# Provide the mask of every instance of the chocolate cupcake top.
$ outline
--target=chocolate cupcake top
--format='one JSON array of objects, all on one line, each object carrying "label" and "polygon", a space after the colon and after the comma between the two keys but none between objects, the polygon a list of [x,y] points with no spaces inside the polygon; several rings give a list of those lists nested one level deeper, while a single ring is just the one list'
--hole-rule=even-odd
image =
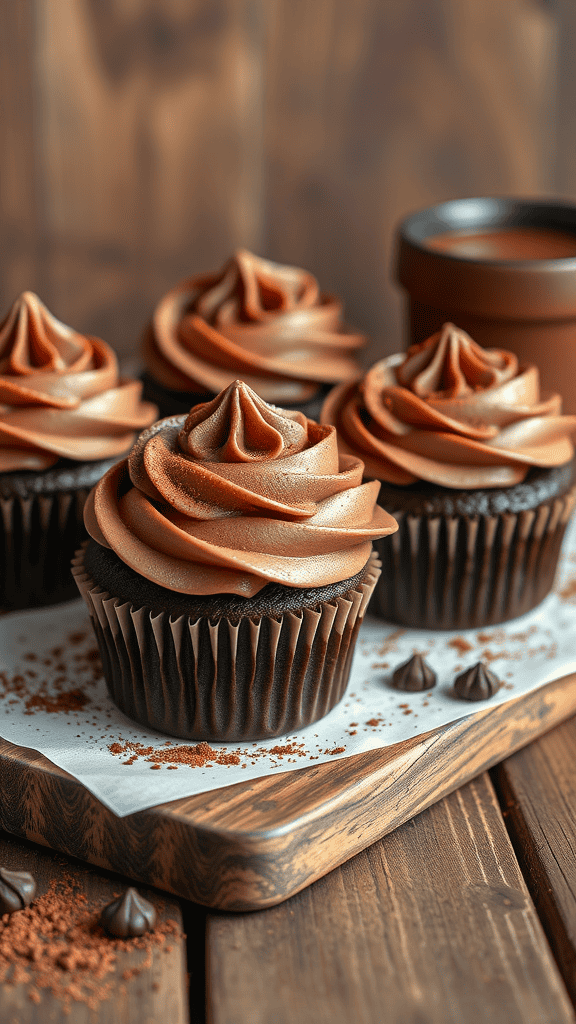
[{"label": "chocolate cupcake top", "polygon": [[244,250],[238,250],[219,272],[186,279],[166,294],[156,308],[144,340],[144,357],[149,373],[165,387],[186,392],[218,392],[239,376],[267,401],[296,403],[308,400],[322,383],[336,383],[357,375],[359,368],[353,353],[364,344],[364,337],[350,330],[342,323],[342,303],[333,296],[320,292],[316,279],[306,271],[259,258]]},{"label": "chocolate cupcake top", "polygon": [[375,364],[364,376],[333,389],[324,403],[320,422],[337,425],[343,451],[362,457],[368,476],[400,486],[424,480],[448,488],[469,489],[511,486],[523,480],[531,467],[555,467],[569,462],[575,454],[571,438],[576,430],[576,416],[561,416],[561,397],[555,393],[541,398],[538,369],[534,366],[519,366],[516,356],[506,351],[480,348],[464,331],[446,323],[440,332],[402,354],[393,355]]},{"label": "chocolate cupcake top", "polygon": [[44,470],[63,458],[78,461],[95,461],[120,455],[130,447],[137,431],[149,425],[157,413],[156,407],[140,400],[141,384],[137,381],[119,379],[116,355],[104,341],[79,334],[57,320],[33,293],[24,292],[14,304],[0,327],[0,472],[16,470]]},{"label": "chocolate cupcake top", "polygon": [[112,549],[129,567],[156,584],[184,594],[234,593],[249,598],[270,582],[301,588],[323,586],[352,577],[364,567],[370,555],[372,540],[396,531],[396,521],[376,504],[379,483],[362,484],[363,464],[358,458],[338,454],[335,428],[318,425],[299,412],[289,412],[268,405],[243,382],[235,381],[212,401],[195,406],[188,415],[161,420],[140,436],[129,457],[109,471],[90,493],[84,514],[88,531],[97,542]]}]

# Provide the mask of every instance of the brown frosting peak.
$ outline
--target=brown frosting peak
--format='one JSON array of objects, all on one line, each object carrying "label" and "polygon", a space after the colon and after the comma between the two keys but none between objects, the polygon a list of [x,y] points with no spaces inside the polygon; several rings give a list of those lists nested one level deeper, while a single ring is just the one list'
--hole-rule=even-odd
[{"label": "brown frosting peak", "polygon": [[25,291],[14,304],[0,327],[0,472],[21,469],[42,470],[52,465],[61,457],[81,461],[103,459],[122,454],[132,443],[136,431],[150,424],[156,413],[155,406],[140,401],[141,386],[137,381],[119,380],[116,355],[102,340],[81,335],[57,320],[33,293]]},{"label": "brown frosting peak", "polygon": [[393,355],[375,364],[362,378],[334,389],[326,399],[320,420],[337,425],[343,450],[363,458],[367,476],[404,486],[420,479],[451,488],[466,489],[508,486],[522,481],[531,466],[550,467],[570,462],[574,454],[571,438],[576,430],[576,416],[561,416],[561,397],[556,394],[541,397],[538,371],[535,366],[519,367],[516,357],[510,352],[482,349],[464,332],[448,323],[439,332],[403,355]]},{"label": "brown frosting peak", "polygon": [[187,418],[180,434],[179,440],[183,451],[202,461],[229,462],[249,462],[285,457],[302,450],[307,442],[306,418],[300,413],[288,414],[266,403],[242,381],[237,380],[210,402],[193,408]]},{"label": "brown frosting peak", "polygon": [[356,457],[339,456],[335,428],[319,425],[299,414],[268,406],[244,382],[235,381],[212,401],[195,407],[187,417],[173,417],[159,421],[138,439],[128,459],[111,469],[90,494],[85,513],[87,527],[94,540],[113,549],[122,560],[141,575],[166,588],[187,594],[236,593],[249,598],[269,582],[303,588],[321,586],[353,577],[369,559],[372,540],[396,531],[396,521],[376,504],[379,483],[362,484],[363,465]]},{"label": "brown frosting peak", "polygon": [[339,299],[321,292],[314,276],[298,268],[279,265],[239,249],[219,273],[193,277],[183,281],[163,297],[155,311],[144,342],[144,355],[148,370],[164,386],[183,391],[219,391],[240,376],[265,400],[298,402],[305,400],[315,392],[320,383],[342,381],[359,372],[354,352],[365,343],[362,336],[348,330],[342,321],[342,307]]},{"label": "brown frosting peak", "polygon": [[465,333],[450,323],[445,323],[441,331],[426,341],[411,347],[404,361],[397,368],[397,378],[399,383],[424,399],[447,398],[461,398],[483,389],[494,387],[515,376],[518,368],[517,358],[511,353],[495,350],[484,350]]}]

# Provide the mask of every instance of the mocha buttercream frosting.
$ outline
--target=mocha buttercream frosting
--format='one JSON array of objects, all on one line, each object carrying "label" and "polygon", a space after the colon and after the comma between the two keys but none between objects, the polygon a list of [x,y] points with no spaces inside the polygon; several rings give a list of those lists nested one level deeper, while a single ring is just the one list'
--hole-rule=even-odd
[{"label": "mocha buttercream frosting", "polygon": [[62,458],[81,462],[107,459],[124,453],[131,445],[137,432],[151,423],[157,412],[155,406],[141,401],[141,382],[119,378],[116,356],[110,347],[100,339],[84,336],[54,318],[34,293],[24,292],[14,304],[0,327],[0,472],[16,470],[45,470]]},{"label": "mocha buttercream frosting", "polygon": [[239,250],[218,273],[187,278],[166,294],[156,308],[144,341],[144,356],[148,372],[165,387],[178,391],[197,393],[217,393],[239,376],[267,401],[296,403],[308,400],[322,383],[337,383],[357,374],[359,368],[354,353],[365,341],[364,337],[349,330],[342,321],[342,304],[336,297],[321,292],[314,276],[306,271],[259,258],[244,250]]},{"label": "mocha buttercream frosting", "polygon": [[402,354],[393,355],[376,363],[364,376],[333,389],[323,405],[321,421],[337,426],[342,450],[365,461],[366,476],[402,486],[423,480],[449,488],[469,489],[511,486],[523,480],[531,467],[553,467],[567,464],[575,455],[571,438],[576,430],[576,416],[561,416],[561,397],[557,394],[541,396],[538,370],[534,365],[519,366],[516,356],[506,351],[480,348],[463,330],[446,323],[440,332]]},{"label": "mocha buttercream frosting", "polygon": [[299,412],[283,410],[266,404],[246,383],[236,380],[212,401],[195,406],[188,415],[162,419],[141,435],[128,458],[109,471],[90,493],[84,514],[88,531],[98,543],[113,550],[130,568],[158,585],[185,594],[235,593],[249,598],[270,582],[298,588],[319,587],[355,576],[369,560],[372,540],[396,531],[396,521],[376,504],[379,483],[362,483],[363,466],[359,458],[339,454],[335,428],[316,424]]}]

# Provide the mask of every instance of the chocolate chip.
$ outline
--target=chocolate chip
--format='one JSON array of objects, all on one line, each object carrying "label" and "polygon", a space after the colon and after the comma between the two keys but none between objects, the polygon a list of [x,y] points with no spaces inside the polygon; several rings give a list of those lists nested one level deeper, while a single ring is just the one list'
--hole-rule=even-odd
[{"label": "chocolate chip", "polygon": [[400,690],[414,692],[430,689],[436,685],[437,678],[436,674],[419,654],[415,654],[405,663],[401,665],[394,671],[392,679],[394,687]]},{"label": "chocolate chip", "polygon": [[154,928],[156,921],[156,912],[154,907],[138,893],[135,888],[129,887],[123,895],[110,903],[103,909],[100,919],[100,924],[108,934],[122,938],[139,936]]},{"label": "chocolate chip", "polygon": [[29,905],[34,898],[36,891],[36,883],[34,878],[29,872],[19,871],[14,871],[4,868],[0,868],[0,914],[11,914]]},{"label": "chocolate chip", "polygon": [[482,662],[478,663],[457,676],[454,682],[454,691],[459,698],[471,701],[478,701],[490,698],[498,691],[501,685],[500,679]]}]

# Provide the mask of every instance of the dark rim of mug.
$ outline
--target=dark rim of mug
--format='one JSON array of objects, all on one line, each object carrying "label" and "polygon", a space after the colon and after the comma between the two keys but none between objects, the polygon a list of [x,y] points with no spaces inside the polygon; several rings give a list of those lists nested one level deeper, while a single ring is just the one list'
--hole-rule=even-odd
[{"label": "dark rim of mug", "polygon": [[521,198],[479,197],[451,200],[415,212],[400,223],[397,235],[400,241],[436,259],[466,263],[504,265],[508,267],[532,265],[553,265],[567,269],[576,266],[576,256],[536,259],[501,260],[497,259],[485,259],[432,249],[426,245],[426,240],[444,232],[499,227],[542,227],[576,234],[576,205],[563,201],[557,201]]}]

